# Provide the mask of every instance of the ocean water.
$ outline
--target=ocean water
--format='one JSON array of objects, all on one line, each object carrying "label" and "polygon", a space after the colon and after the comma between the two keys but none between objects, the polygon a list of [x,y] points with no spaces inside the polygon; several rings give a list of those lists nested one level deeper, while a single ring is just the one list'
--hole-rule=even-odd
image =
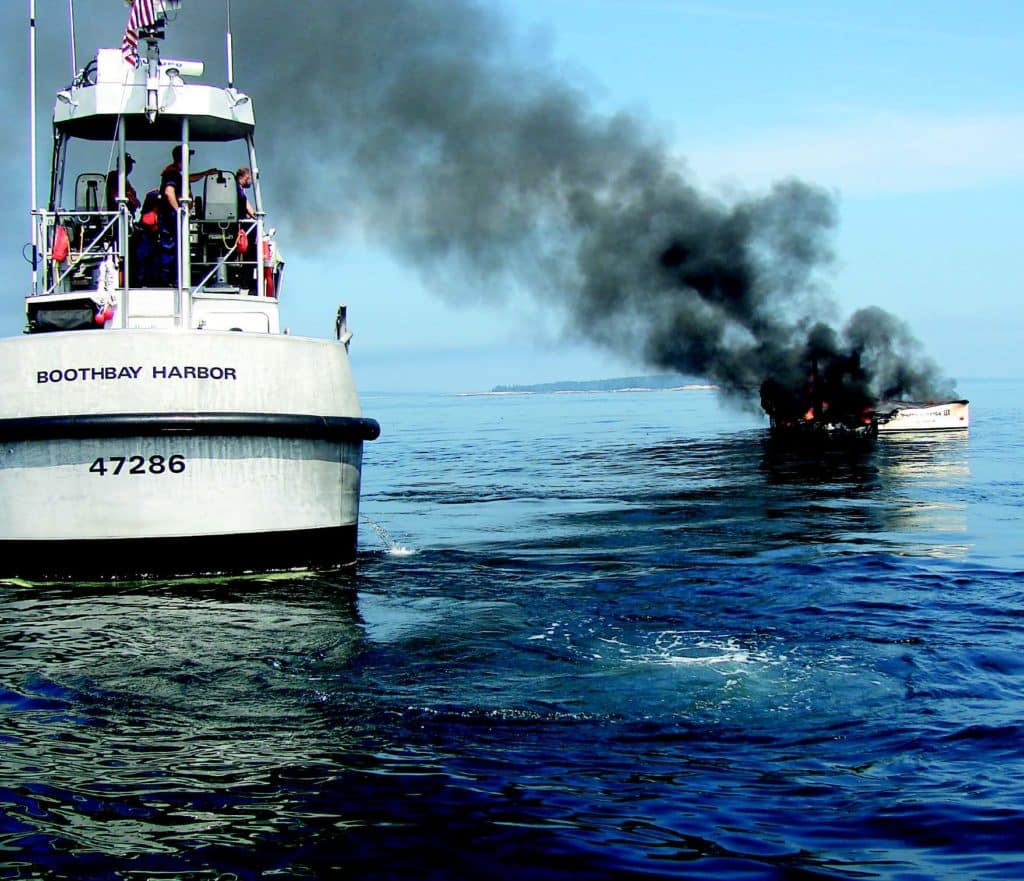
[{"label": "ocean water", "polygon": [[869,449],[798,452],[774,447],[757,417],[725,408],[706,390],[521,396],[364,396],[364,411],[382,423],[383,437],[366,447],[360,556],[355,573],[69,586],[0,585],[0,878],[58,879],[597,879],[631,877],[701,879],[1024,879],[1024,455],[1020,441],[1024,382],[961,382],[973,405],[970,435],[882,438]]}]

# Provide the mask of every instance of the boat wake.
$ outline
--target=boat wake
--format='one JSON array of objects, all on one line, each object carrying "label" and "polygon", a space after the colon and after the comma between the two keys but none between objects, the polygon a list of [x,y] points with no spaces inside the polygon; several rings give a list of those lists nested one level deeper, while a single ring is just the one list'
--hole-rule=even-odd
[{"label": "boat wake", "polygon": [[372,528],[383,545],[388,556],[399,557],[406,557],[411,556],[417,553],[416,549],[400,544],[390,533],[385,527],[367,517],[363,517],[364,522]]}]

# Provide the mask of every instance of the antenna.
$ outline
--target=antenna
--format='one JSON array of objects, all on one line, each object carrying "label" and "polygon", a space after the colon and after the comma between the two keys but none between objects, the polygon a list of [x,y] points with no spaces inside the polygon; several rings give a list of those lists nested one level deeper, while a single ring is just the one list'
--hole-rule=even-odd
[{"label": "antenna", "polygon": [[226,26],[226,43],[228,88],[233,88],[233,50],[232,39],[231,16],[231,0],[226,0],[226,15],[227,19]]},{"label": "antenna", "polygon": [[69,18],[70,43],[72,83],[75,79],[77,74],[77,61],[75,31],[74,8],[74,0],[68,0]]}]

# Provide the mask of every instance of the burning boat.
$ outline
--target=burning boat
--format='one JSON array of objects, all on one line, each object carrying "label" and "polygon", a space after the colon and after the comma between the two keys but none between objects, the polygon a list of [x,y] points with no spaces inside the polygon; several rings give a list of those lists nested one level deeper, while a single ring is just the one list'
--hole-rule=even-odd
[{"label": "burning boat", "polygon": [[766,397],[762,387],[762,406],[769,417],[770,429],[773,435],[795,438],[830,440],[857,439],[867,439],[876,437],[880,428],[876,414],[869,408],[854,413],[833,411],[824,400],[819,407],[811,406],[802,412],[797,412],[778,406],[778,402]]},{"label": "burning boat", "polygon": [[772,435],[817,440],[868,439],[876,436],[879,428],[873,404],[862,382],[851,382],[851,376],[859,380],[859,360],[855,357],[848,363],[833,359],[822,364],[817,358],[811,358],[805,381],[798,384],[787,384],[775,378],[765,379],[760,388],[761,407],[769,418]]},{"label": "burning boat", "polygon": [[882,337],[905,335],[898,325],[887,324],[879,310],[865,310],[853,334],[848,327],[846,345],[841,345],[832,331],[820,325],[813,328],[798,356],[787,362],[784,358],[760,387],[761,406],[769,418],[772,434],[791,437],[836,438],[872,438],[881,433],[931,431],[966,430],[969,424],[968,400],[948,398],[921,403],[903,399],[915,395],[931,395],[938,386],[932,366],[882,359],[891,363],[888,370],[879,370],[878,340],[872,341],[865,329],[874,331],[879,325]]}]

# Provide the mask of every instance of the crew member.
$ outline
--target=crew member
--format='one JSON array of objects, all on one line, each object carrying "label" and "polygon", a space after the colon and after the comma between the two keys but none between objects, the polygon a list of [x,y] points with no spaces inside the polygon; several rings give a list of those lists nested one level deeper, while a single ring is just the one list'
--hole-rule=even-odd
[{"label": "crew member", "polygon": [[[172,163],[165,167],[161,175],[160,192],[160,275],[165,286],[175,286],[177,282],[178,210],[184,194],[183,177],[182,146],[177,144],[172,150]],[[216,173],[216,168],[189,174],[190,183]],[[189,156],[195,155],[195,150],[190,149]]]},{"label": "crew member", "polygon": [[[134,188],[128,178],[134,168],[135,162],[131,154],[125,153],[125,194],[129,215],[134,216],[140,205],[140,201]],[[119,178],[119,166],[106,174],[106,210],[115,212],[118,208]]]},{"label": "crew member", "polygon": [[252,205],[249,201],[245,191],[251,186],[253,181],[250,167],[242,167],[237,169],[235,177],[236,181],[238,205],[238,217],[239,221],[247,219],[251,219],[255,217],[255,211]]},{"label": "crew member", "polygon": [[[182,154],[182,149],[180,145],[176,145],[172,150],[172,162],[162,171],[160,189],[167,207],[176,213],[183,194],[183,188],[182,177],[183,173]],[[190,173],[189,182],[191,183],[216,173],[217,169],[210,168],[200,172]],[[195,155],[195,150],[190,148],[189,155]]]}]

